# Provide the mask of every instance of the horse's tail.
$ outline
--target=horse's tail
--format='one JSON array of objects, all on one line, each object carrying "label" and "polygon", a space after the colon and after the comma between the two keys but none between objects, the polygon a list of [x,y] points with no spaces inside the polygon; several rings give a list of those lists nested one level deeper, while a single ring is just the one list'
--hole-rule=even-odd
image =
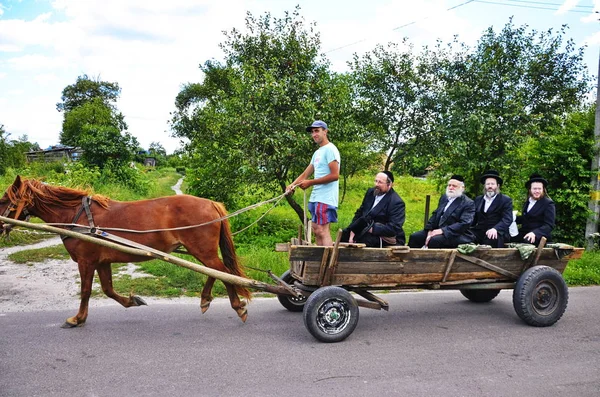
[{"label": "horse's tail", "polygon": [[[242,277],[246,277],[244,270],[240,265],[235,250],[235,248],[228,220],[224,219],[221,223],[219,246],[225,266],[230,270],[232,274]],[[238,285],[234,285],[236,292],[241,296],[249,300],[250,300],[252,296],[250,291],[246,288]],[[220,217],[223,217],[227,215],[227,211],[222,203],[212,202]]]}]

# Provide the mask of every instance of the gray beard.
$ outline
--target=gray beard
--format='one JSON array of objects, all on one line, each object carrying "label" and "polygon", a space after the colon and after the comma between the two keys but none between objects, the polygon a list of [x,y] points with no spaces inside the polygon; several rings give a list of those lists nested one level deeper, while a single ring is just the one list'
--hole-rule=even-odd
[{"label": "gray beard", "polygon": [[461,191],[456,191],[452,192],[446,191],[446,193],[447,197],[452,198],[456,198],[461,196],[463,192]]},{"label": "gray beard", "polygon": [[378,196],[382,194],[383,194],[381,190],[378,188],[374,188],[373,194],[374,196]]},{"label": "gray beard", "polygon": [[492,198],[496,196],[497,194],[497,192],[493,191],[489,192],[491,191],[486,191],[485,194],[488,198]]}]

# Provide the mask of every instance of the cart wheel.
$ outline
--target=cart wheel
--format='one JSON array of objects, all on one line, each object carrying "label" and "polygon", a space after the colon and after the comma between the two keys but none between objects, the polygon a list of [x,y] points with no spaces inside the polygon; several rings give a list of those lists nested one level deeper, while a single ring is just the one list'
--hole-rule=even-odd
[{"label": "cart wheel", "polygon": [[478,303],[484,303],[489,302],[495,298],[501,291],[498,289],[460,289],[461,294],[468,299],[473,302]]},{"label": "cart wheel", "polygon": [[342,288],[329,286],[318,289],[308,297],[304,311],[304,322],[307,329],[314,337],[320,341],[329,343],[342,341],[350,335],[354,330],[358,322],[359,316],[358,306],[355,300],[350,293]]},{"label": "cart wheel", "polygon": [[[303,296],[299,298],[289,295],[277,295],[279,302],[288,310],[292,312],[302,312],[307,299],[307,298]],[[294,279],[289,270],[287,270],[282,274],[281,279],[289,284],[293,283],[295,279]]]},{"label": "cart wheel", "polygon": [[560,319],[566,309],[568,301],[568,288],[561,274],[556,270],[547,266],[535,266],[527,270],[521,275],[516,284],[513,294],[513,305],[516,312],[520,318],[528,324],[534,326],[543,327],[552,325]]}]

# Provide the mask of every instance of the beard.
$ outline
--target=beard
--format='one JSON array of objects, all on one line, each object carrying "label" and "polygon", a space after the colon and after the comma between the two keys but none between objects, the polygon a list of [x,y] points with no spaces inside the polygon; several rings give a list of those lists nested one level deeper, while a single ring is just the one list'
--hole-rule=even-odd
[{"label": "beard", "polygon": [[382,190],[377,187],[375,187],[373,193],[374,196],[378,196],[382,194]]},{"label": "beard", "polygon": [[499,188],[489,191],[484,188],[484,195],[488,197],[488,198],[492,198],[501,192]]},{"label": "beard", "polygon": [[463,190],[459,189],[453,190],[455,191],[450,191],[448,188],[446,191],[446,196],[449,198],[454,198],[462,196]]}]

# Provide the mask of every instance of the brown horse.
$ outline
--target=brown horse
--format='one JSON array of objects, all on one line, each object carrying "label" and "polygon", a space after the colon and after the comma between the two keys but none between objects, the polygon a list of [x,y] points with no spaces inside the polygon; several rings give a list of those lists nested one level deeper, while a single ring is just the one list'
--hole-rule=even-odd
[{"label": "brown horse", "polygon": [[[138,230],[162,230],[148,233],[137,233],[116,230],[113,234],[168,253],[181,246],[207,267],[244,277],[244,273],[237,260],[228,221],[222,220],[197,227],[175,230],[164,230],[206,223],[227,215],[224,206],[220,203],[188,195],[179,195],[147,200],[128,202],[114,201],[100,195],[94,195],[89,202],[89,215],[82,204],[89,195],[86,191],[47,185],[35,179],[22,179],[18,176],[0,200],[0,215],[23,220],[28,214],[38,217],[48,223],[63,223]],[[63,327],[81,326],[86,322],[94,272],[98,272],[103,292],[125,307],[146,305],[142,299],[133,295],[126,297],[115,292],[112,285],[111,262],[141,262],[152,258],[132,255],[74,238],[66,238],[64,244],[71,257],[78,265],[81,281],[81,300],[78,314],[67,319]],[[238,294],[250,301],[250,291],[243,287],[224,283],[233,309],[244,322],[247,318],[246,301],[240,300]],[[201,293],[201,309],[204,314],[212,300],[212,289],[215,279],[209,276]],[[223,260],[218,256],[219,247]]]}]

